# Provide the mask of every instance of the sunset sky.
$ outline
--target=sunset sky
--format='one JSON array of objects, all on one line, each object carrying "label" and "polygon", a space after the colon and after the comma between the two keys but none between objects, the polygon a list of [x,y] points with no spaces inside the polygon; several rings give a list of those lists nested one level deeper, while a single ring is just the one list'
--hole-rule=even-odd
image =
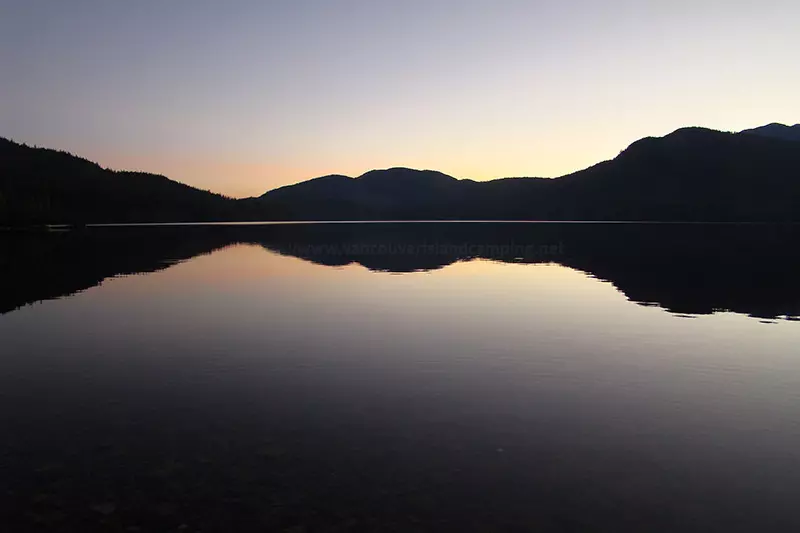
[{"label": "sunset sky", "polygon": [[800,29],[800,3],[796,0],[549,0],[207,0],[0,0],[0,136],[31,144],[67,150],[112,168],[157,172],[196,186],[235,196],[258,195],[271,188],[330,173],[358,175],[370,169],[397,166],[437,169],[455,176],[482,180],[507,176],[559,176],[612,157],[640,136],[661,135],[688,124],[735,131],[771,122],[800,123]]}]

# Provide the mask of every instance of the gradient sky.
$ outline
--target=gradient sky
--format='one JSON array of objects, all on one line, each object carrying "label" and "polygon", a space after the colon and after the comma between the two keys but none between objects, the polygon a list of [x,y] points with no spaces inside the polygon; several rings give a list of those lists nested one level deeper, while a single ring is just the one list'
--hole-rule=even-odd
[{"label": "gradient sky", "polygon": [[771,122],[800,123],[800,29],[800,3],[795,0],[526,0],[0,0],[0,135],[26,143],[68,150],[108,167],[162,173],[186,183],[236,196],[256,195],[274,187],[329,173],[358,175],[370,169],[397,166],[437,169],[455,176],[485,179],[507,176],[559,176],[612,157],[639,137],[664,134],[688,124],[734,131]]}]

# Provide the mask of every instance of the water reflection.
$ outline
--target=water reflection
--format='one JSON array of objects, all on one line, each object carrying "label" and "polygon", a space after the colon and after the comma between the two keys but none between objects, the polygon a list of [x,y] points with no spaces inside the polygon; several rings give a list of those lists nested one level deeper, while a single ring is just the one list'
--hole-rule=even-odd
[{"label": "water reflection", "polygon": [[[783,320],[767,326],[745,315],[794,316],[797,306],[792,227],[692,227],[487,224],[97,228],[52,235],[5,236],[3,243],[0,331],[0,522],[10,531],[398,531],[692,531],[794,531],[800,524],[794,503],[800,484],[800,397],[799,324]],[[103,286],[38,306],[30,302],[73,294],[99,284]],[[683,321],[658,309],[656,305],[697,318]],[[721,307],[737,313],[700,316]],[[632,305],[624,295],[652,305]]]},{"label": "water reflection", "polygon": [[746,225],[531,224],[499,223],[421,224],[326,224],[246,226],[194,226],[131,228],[97,228],[54,234],[11,234],[0,237],[0,314],[33,302],[66,296],[101,283],[103,279],[117,275],[149,272],[236,243],[256,244],[278,253],[333,267],[356,263],[374,271],[401,273],[439,269],[456,262],[483,259],[513,263],[557,263],[610,282],[635,303],[660,307],[683,317],[729,311],[766,319],[796,319],[800,314],[800,246],[800,229],[794,226]]}]

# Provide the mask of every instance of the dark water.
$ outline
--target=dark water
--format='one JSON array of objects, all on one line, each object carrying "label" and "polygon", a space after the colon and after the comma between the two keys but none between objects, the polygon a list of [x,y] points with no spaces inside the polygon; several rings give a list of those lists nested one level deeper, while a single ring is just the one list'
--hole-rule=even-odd
[{"label": "dark water", "polygon": [[0,521],[6,531],[610,531],[795,531],[800,524],[800,327],[800,228],[788,226],[713,226],[534,224],[334,224],[330,225],[95,228],[59,234],[0,234]]}]

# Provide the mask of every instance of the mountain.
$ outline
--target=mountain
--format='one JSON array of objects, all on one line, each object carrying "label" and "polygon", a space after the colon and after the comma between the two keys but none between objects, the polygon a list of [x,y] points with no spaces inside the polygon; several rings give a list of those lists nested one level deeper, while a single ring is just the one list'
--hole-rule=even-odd
[{"label": "mountain", "polygon": [[800,124],[789,126],[778,123],[772,123],[767,125],[742,131],[741,134],[756,135],[787,140],[800,141]]},{"label": "mountain", "polygon": [[[291,220],[349,220],[429,218],[453,218],[451,207],[467,198],[461,192],[473,182],[461,181],[436,171],[423,171],[404,168],[393,168],[386,170],[373,170],[357,178],[338,175],[327,176],[276,189],[261,196],[259,200],[265,211]],[[442,204],[444,199],[454,204],[448,207]]]},{"label": "mountain", "polygon": [[0,138],[0,224],[136,222],[161,222],[233,219],[241,217],[245,212],[236,201],[171,180],[163,176],[137,172],[119,172],[105,169],[94,163],[65,152],[31,147]]},{"label": "mountain", "polygon": [[566,220],[782,222],[800,221],[800,152],[797,142],[763,133],[786,130],[769,126],[757,129],[760,133],[727,133],[699,128],[683,128],[661,138],[650,137],[636,141],[612,160],[560,178],[507,178],[484,182],[456,178],[435,171],[398,168],[371,171],[356,178],[339,175],[325,176],[270,191],[257,198],[236,200],[181,184],[159,175],[112,171],[68,153],[29,147],[0,138],[0,226],[45,223],[69,223],[288,220]]},{"label": "mountain", "polygon": [[529,220],[750,221],[800,221],[800,151],[794,142],[757,135],[740,135],[699,128],[683,128],[661,138],[646,138],[635,142],[614,159],[560,178],[509,178],[483,182],[456,179],[437,172],[399,168],[370,172],[357,178],[329,176],[270,191],[257,199],[265,211],[289,220],[448,219]]}]

